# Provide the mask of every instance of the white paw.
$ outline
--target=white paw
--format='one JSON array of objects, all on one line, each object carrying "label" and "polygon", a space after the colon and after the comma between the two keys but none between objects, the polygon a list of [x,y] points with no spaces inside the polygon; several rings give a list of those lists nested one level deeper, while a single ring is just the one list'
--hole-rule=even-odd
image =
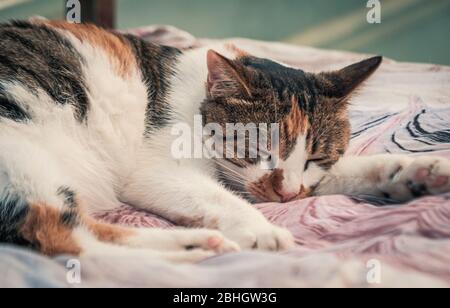
[{"label": "white paw", "polygon": [[219,231],[206,229],[179,229],[169,230],[147,229],[137,229],[137,235],[127,240],[126,245],[131,247],[151,249],[161,251],[168,251],[178,252],[200,250],[211,252],[215,254],[220,254],[237,251],[241,250],[238,244],[228,239]]},{"label": "white paw", "polygon": [[278,251],[287,250],[295,247],[295,243],[294,238],[290,232],[286,229],[275,226],[267,222],[263,223],[255,224],[249,224],[243,227],[233,228],[228,231],[224,231],[224,234],[238,243],[242,249],[255,249],[271,251]]},{"label": "white paw", "polygon": [[387,196],[395,200],[406,201],[416,198],[429,195],[436,195],[448,192],[450,192],[450,160],[444,158],[434,157],[420,157],[407,164],[399,164],[393,167],[389,176],[389,180],[384,190],[386,192]]},{"label": "white paw", "polygon": [[169,261],[179,263],[196,263],[215,256],[227,253],[240,251],[240,248],[238,244],[224,237],[222,233],[218,231],[205,229],[181,229],[181,230],[172,230],[173,241],[171,244],[172,249],[167,249],[170,246],[166,246],[167,251],[161,253],[161,257]]}]

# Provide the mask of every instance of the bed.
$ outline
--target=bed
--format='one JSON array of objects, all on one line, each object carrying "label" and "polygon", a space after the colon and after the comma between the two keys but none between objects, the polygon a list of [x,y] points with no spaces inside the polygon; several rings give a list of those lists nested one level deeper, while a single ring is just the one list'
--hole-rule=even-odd
[{"label": "bed", "polygon": [[[81,283],[70,283],[67,277],[73,256],[61,256],[51,259],[17,247],[0,245],[0,287],[224,287],[450,287],[450,194],[423,198],[405,204],[387,204],[381,200],[366,197],[352,198],[344,196],[331,196],[307,199],[287,204],[255,204],[271,222],[290,229],[296,238],[297,248],[283,253],[244,252],[215,257],[193,265],[172,265],[161,261],[149,260],[137,257],[132,259],[111,256],[84,258],[79,259],[81,267]],[[380,153],[398,153],[410,155],[437,155],[450,158],[450,67],[426,64],[400,63],[386,58],[380,69],[351,101],[351,119],[353,128],[351,145],[347,155],[368,155]],[[153,26],[129,31],[150,41],[178,47],[185,50],[207,45],[232,43],[238,47],[257,56],[272,58],[311,72],[336,69],[363,59],[365,55],[241,39],[218,41],[198,39],[183,31],[169,26]],[[152,214],[136,210],[127,205],[115,211],[97,214],[97,218],[107,222],[129,226],[173,228],[173,224]]]}]

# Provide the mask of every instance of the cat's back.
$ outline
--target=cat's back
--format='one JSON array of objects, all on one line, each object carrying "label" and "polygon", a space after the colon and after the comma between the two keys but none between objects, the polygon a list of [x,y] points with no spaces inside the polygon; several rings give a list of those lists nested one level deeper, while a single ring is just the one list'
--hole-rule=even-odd
[{"label": "cat's back", "polygon": [[86,116],[89,104],[88,100],[87,85],[82,76],[82,58],[72,44],[60,33],[45,25],[28,22],[16,22],[0,25],[0,94],[2,98],[2,109],[1,116],[20,121],[25,119],[32,120],[34,103],[39,105],[37,98],[52,100],[56,104],[69,104],[73,106],[77,118],[81,119]]},{"label": "cat's back", "polygon": [[[147,43],[135,37],[104,30],[92,25],[80,25],[57,21],[37,20],[32,22],[16,21],[0,25],[0,117],[18,121],[31,120],[38,121],[48,113],[54,115],[55,111],[70,108],[74,119],[81,123],[91,122],[93,125],[100,117],[104,120],[112,118],[127,120],[134,123],[145,122],[144,116],[148,109],[159,111],[163,115],[166,108],[164,97],[169,88],[168,79],[173,73],[179,50]],[[157,116],[153,116],[153,122],[162,121]]]},{"label": "cat's back", "polygon": [[[170,90],[170,78],[174,73],[180,52],[174,48],[155,45],[134,37],[104,30],[91,25],[79,25],[43,20],[30,22],[16,22],[0,25],[0,145],[14,143],[31,142],[60,159],[69,173],[81,183],[97,183],[102,179],[116,177],[108,172],[120,174],[124,170],[131,170],[148,129],[166,124],[171,111],[167,99],[167,94]],[[79,170],[79,165],[94,166],[95,174],[84,174]]]}]

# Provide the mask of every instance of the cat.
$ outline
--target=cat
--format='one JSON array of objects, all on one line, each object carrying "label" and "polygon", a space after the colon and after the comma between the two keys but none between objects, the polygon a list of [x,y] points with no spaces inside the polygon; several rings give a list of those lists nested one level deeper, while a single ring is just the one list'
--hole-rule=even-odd
[{"label": "cat", "polygon": [[[444,158],[389,155],[362,157],[345,157],[350,137],[350,124],[347,112],[350,96],[381,65],[382,57],[373,57],[337,71],[313,74],[266,59],[258,58],[232,46],[217,46],[214,50],[204,48],[183,52],[175,48],[152,44],[133,36],[104,30],[92,25],[79,25],[56,21],[34,20],[9,22],[0,26],[0,242],[26,246],[49,256],[64,254],[76,255],[137,253],[174,262],[196,262],[215,255],[247,249],[278,251],[293,248],[296,242],[288,230],[270,223],[251,203],[256,202],[288,202],[308,197],[328,194],[373,195],[400,201],[450,191],[450,162]],[[171,150],[175,137],[172,133],[173,124],[185,123],[192,128],[195,115],[201,115],[205,125],[211,123],[279,123],[279,146],[270,147],[269,156],[215,159],[174,159]],[[124,203],[157,214],[179,225],[192,228],[170,230],[129,228],[103,223],[92,218],[92,214],[119,208]],[[280,158],[274,169],[260,167],[272,154]]]}]

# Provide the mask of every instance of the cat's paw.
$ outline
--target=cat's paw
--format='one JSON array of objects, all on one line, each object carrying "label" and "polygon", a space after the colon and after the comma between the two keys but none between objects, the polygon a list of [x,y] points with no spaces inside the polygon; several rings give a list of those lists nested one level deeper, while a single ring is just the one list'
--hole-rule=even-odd
[{"label": "cat's paw", "polygon": [[228,239],[220,232],[216,230],[202,229],[182,229],[166,230],[144,229],[140,229],[136,231],[137,235],[127,240],[126,245],[137,248],[143,248],[152,249],[160,251],[170,251],[177,252],[201,250],[211,252],[215,254],[222,254],[241,250],[238,244]]},{"label": "cat's paw", "polygon": [[213,251],[216,253],[221,254],[240,251],[240,248],[238,244],[226,238],[221,232],[213,230],[203,229],[193,229],[189,230],[185,230],[178,236],[177,241],[185,250],[194,250],[199,249],[207,251]]},{"label": "cat's paw", "polygon": [[434,157],[420,157],[407,164],[400,164],[392,170],[392,173],[389,177],[390,182],[385,189],[390,198],[401,201],[407,201],[416,198],[429,195],[436,195],[448,192],[450,192],[450,160],[444,158]]},{"label": "cat's paw", "polygon": [[263,223],[249,224],[243,227],[234,228],[224,232],[227,236],[237,242],[242,249],[254,249],[270,251],[278,251],[287,250],[295,247],[295,241],[291,232],[286,229],[275,226],[267,222]]},{"label": "cat's paw", "polygon": [[181,263],[196,263],[215,256],[227,253],[240,251],[240,248],[238,244],[228,239],[219,231],[204,229],[191,229],[187,230],[178,230],[181,232],[174,231],[173,238],[172,248],[167,251],[160,254],[163,258],[172,262]]}]

